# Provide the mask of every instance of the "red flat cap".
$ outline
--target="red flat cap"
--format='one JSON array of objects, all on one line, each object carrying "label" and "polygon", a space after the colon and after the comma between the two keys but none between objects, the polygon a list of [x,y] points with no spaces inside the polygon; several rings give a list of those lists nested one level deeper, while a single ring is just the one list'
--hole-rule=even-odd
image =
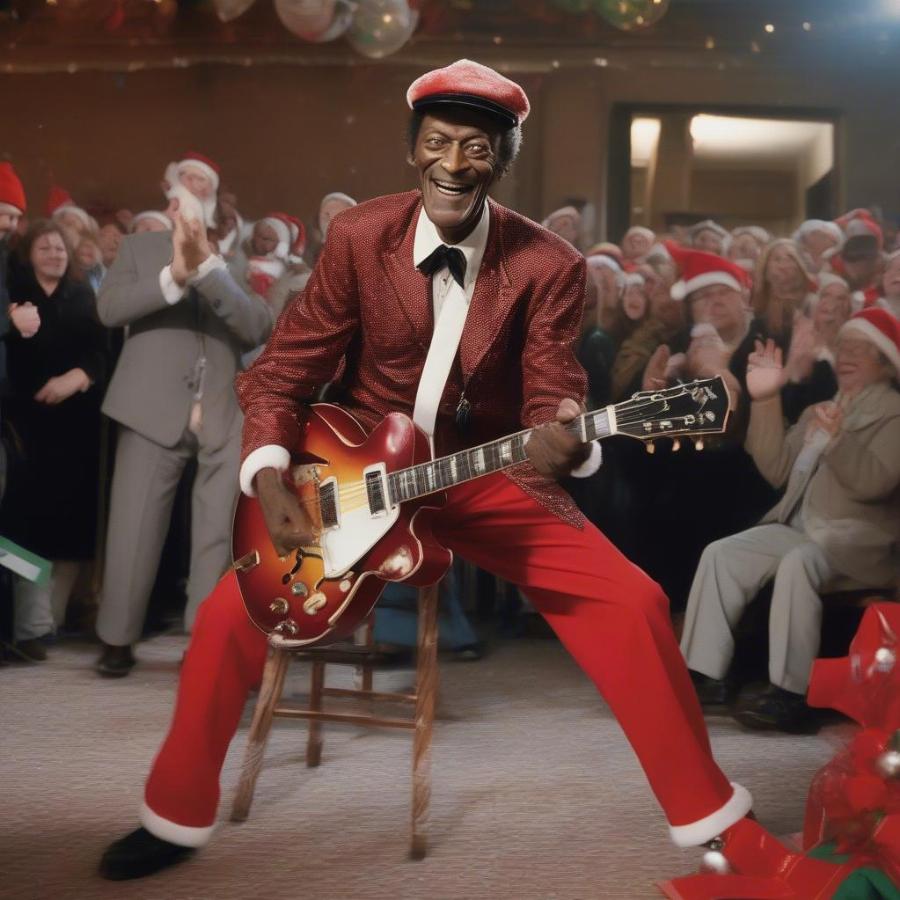
[{"label": "red flat cap", "polygon": [[421,76],[412,83],[407,92],[407,102],[411,109],[419,110],[436,106],[465,106],[492,115],[509,127],[520,125],[528,116],[530,105],[524,90],[516,83],[490,68],[471,60],[461,59],[444,68],[433,70]]}]

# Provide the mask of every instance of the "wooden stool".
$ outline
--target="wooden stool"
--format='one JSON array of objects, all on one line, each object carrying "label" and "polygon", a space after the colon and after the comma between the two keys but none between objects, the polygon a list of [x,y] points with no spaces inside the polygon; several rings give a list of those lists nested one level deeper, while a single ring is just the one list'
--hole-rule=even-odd
[{"label": "wooden stool", "polygon": [[[415,859],[423,859],[427,851],[426,829],[430,794],[430,756],[438,683],[437,656],[437,627],[439,583],[418,591],[418,638],[415,688],[412,694],[386,693],[373,690],[372,673],[376,660],[372,648],[372,624],[368,623],[366,639],[362,646],[338,646],[304,649],[272,649],[267,662],[249,733],[242,771],[232,808],[231,822],[244,822],[248,816],[274,717],[309,719],[306,757],[307,767],[318,766],[321,760],[323,721],[343,722],[366,727],[404,728],[413,730],[412,801],[410,856]],[[415,707],[414,716],[405,718],[325,711],[322,701],[325,696],[412,703]],[[305,708],[279,705],[289,662],[292,657],[312,660],[309,706]],[[325,686],[325,665],[330,664],[355,666],[361,673],[361,685],[354,689],[329,688]]]}]

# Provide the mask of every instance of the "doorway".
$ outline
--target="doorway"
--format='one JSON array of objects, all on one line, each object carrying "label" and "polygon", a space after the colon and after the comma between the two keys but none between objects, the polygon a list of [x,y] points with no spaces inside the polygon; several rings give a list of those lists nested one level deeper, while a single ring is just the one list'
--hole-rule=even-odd
[{"label": "doorway", "polygon": [[607,222],[610,239],[619,240],[631,225],[644,225],[659,233],[672,233],[704,219],[713,219],[729,230],[740,225],[760,225],[776,235],[789,235],[805,218],[832,218],[837,214],[839,188],[836,146],[836,115],[828,113],[755,111],[680,107],[619,107],[613,109],[610,138]]}]

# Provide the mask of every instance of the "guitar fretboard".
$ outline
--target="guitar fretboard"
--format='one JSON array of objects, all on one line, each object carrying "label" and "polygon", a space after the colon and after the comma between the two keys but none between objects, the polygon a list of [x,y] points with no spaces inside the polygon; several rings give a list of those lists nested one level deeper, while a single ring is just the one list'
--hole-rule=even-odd
[{"label": "guitar fretboard", "polygon": [[[525,444],[532,430],[524,431],[434,460],[390,473],[388,479],[391,503],[396,504],[449,488],[461,483],[522,463],[527,459]],[[566,426],[567,431],[578,436],[584,443],[608,436],[611,432],[608,411],[604,408],[578,417]]]}]

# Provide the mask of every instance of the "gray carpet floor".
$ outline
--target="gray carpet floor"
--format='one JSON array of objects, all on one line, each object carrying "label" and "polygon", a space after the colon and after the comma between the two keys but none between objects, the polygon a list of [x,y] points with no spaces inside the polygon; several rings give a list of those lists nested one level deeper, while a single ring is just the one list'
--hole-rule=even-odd
[{"label": "gray carpet floor", "polygon": [[[102,848],[134,827],[146,771],[168,725],[184,637],[165,635],[139,645],[140,664],[128,679],[102,681],[90,670],[97,648],[83,642],[55,645],[46,664],[0,668],[0,797],[0,896],[14,900],[138,898],[142,900],[447,900],[451,898],[530,900],[658,897],[654,882],[695,870],[700,852],[675,850],[668,842],[665,822],[613,717],[577,668],[554,641],[525,640],[502,643],[478,663],[441,662],[442,694],[434,746],[429,856],[419,863],[408,860],[410,733],[326,726],[323,765],[310,771],[304,766],[305,725],[283,720],[276,722],[249,820],[238,826],[227,821],[246,739],[252,701],[224,766],[219,828],[211,844],[189,862],[148,879],[126,883],[107,883],[94,874]],[[727,718],[709,719],[714,748],[725,771],[753,791],[760,820],[779,835],[801,828],[806,790],[814,773],[833,753],[841,728],[812,737],[746,734]],[[378,674],[376,686],[392,691],[411,686],[411,672],[393,671]],[[286,693],[304,694],[309,681],[305,665],[291,668]],[[351,670],[335,669],[328,683],[349,686]]]}]

